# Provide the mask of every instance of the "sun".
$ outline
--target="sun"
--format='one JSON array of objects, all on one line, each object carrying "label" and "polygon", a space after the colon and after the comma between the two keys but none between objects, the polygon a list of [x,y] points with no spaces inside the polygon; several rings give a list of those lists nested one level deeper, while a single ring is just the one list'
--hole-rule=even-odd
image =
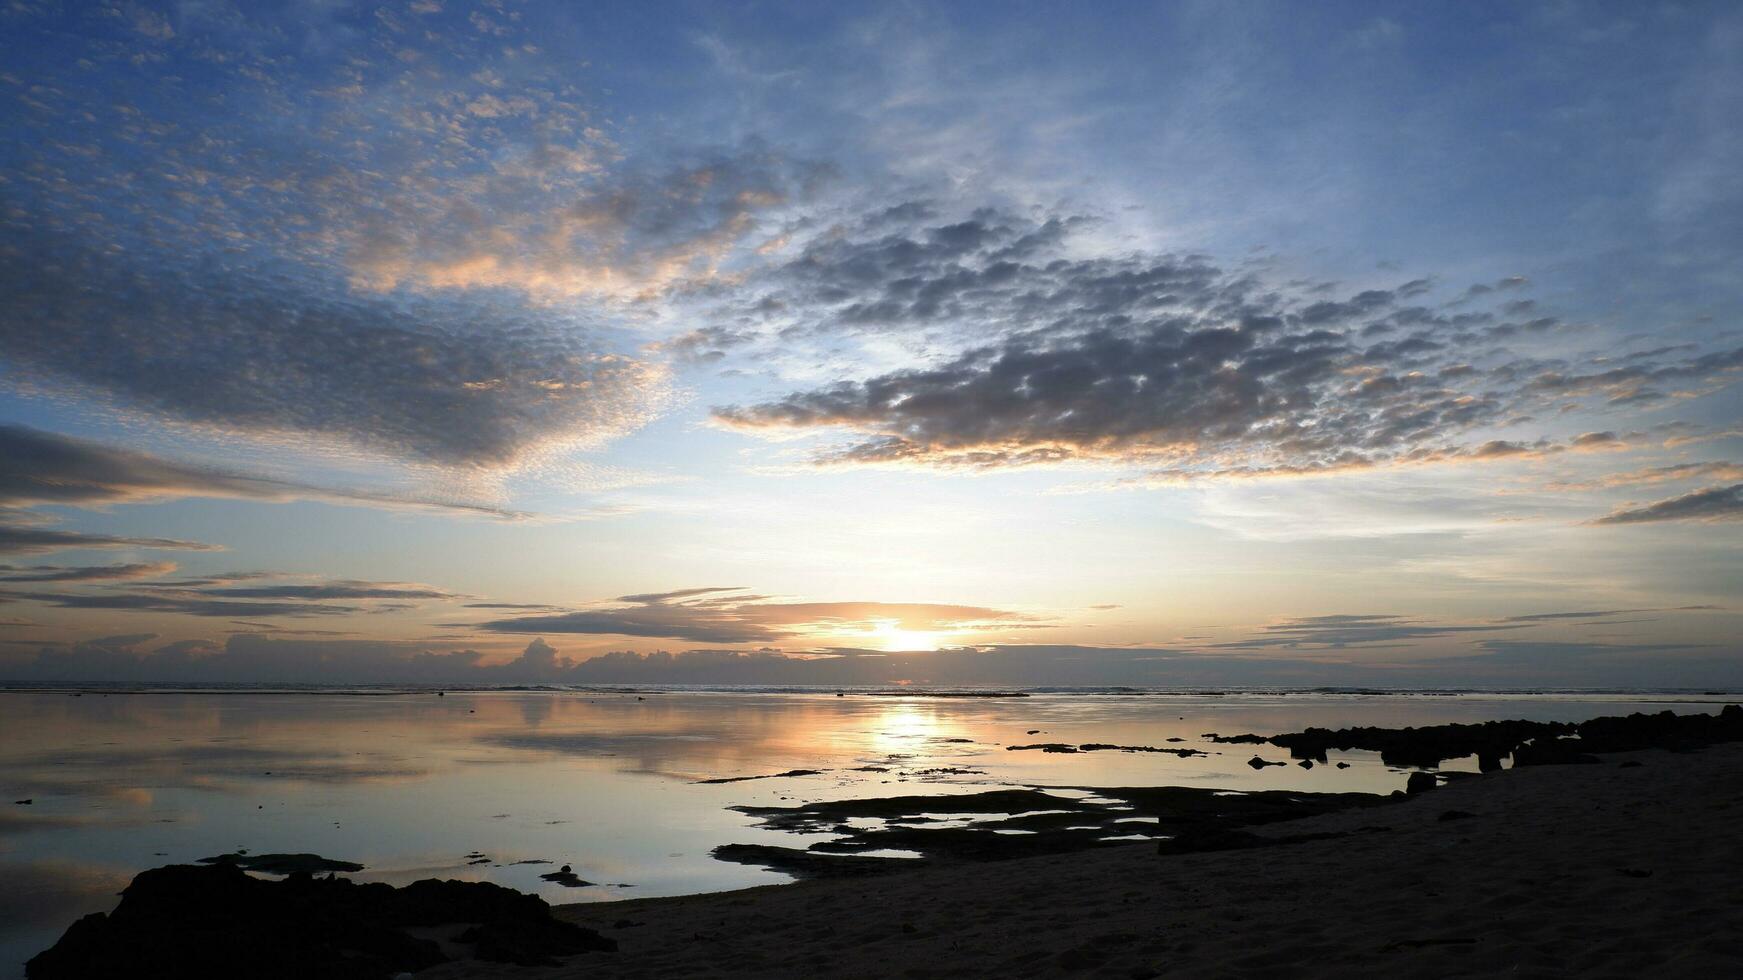
[{"label": "sun", "polygon": [[885,652],[935,651],[939,648],[941,638],[947,634],[937,632],[900,629],[900,621],[886,621],[878,624],[871,635],[880,645]]}]

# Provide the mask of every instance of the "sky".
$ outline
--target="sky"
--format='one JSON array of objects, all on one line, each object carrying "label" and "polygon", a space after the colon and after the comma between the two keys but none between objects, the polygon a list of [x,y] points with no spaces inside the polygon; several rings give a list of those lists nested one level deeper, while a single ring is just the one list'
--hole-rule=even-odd
[{"label": "sky", "polygon": [[20,0],[1,13],[0,109],[9,138],[0,147],[0,680],[71,681],[1700,687],[1743,684],[1743,12],[1732,3],[578,4],[436,0],[57,4]]}]

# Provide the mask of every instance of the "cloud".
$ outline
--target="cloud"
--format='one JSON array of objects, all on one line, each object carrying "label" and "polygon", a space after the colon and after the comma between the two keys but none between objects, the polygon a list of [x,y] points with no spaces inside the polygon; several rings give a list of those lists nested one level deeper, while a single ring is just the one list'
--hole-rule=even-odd
[{"label": "cloud", "polygon": [[[172,643],[148,651],[149,635],[110,637],[65,649],[46,648],[25,662],[0,666],[0,679],[62,682],[143,681],[387,683],[462,685],[533,684],[707,684],[841,687],[854,685],[985,686],[989,687],[1278,685],[1297,686],[1444,686],[1500,677],[1509,683],[1554,679],[1567,684],[1569,657],[1616,653],[1631,663],[1601,672],[1584,659],[1578,666],[1581,683],[1662,684],[1668,676],[1695,686],[1738,681],[1736,661],[1711,648],[1481,641],[1476,652],[1409,662],[1330,662],[1297,656],[1142,647],[1120,648],[1073,645],[1001,645],[896,653],[851,648],[798,655],[767,649],[692,649],[675,652],[618,652],[576,661],[539,638],[507,662],[489,663],[480,651],[397,641],[311,639],[235,633],[224,644]],[[528,747],[561,748],[567,734],[553,743]]]},{"label": "cloud", "polygon": [[172,562],[149,562],[94,566],[20,566],[0,565],[0,582],[28,583],[114,581],[157,578],[174,572],[178,566]]},{"label": "cloud", "polygon": [[[717,407],[713,417],[721,426],[759,434],[845,432],[854,440],[819,451],[813,459],[822,464],[917,464],[984,468],[1084,460],[1117,461],[1190,476],[1320,472],[1440,459],[1491,460],[1541,451],[1547,443],[1480,437],[1554,401],[1587,397],[1617,402],[1661,392],[1661,385],[1722,385],[1743,363],[1743,348],[1587,371],[1513,354],[1498,345],[1573,328],[1550,315],[1514,321],[1504,309],[1447,314],[1409,303],[1418,289],[1366,289],[1340,299],[1321,299],[1220,269],[1203,256],[1143,253],[1087,257],[1071,243],[1084,218],[1028,219],[984,208],[956,223],[820,235],[797,258],[759,282],[767,290],[755,307],[778,306],[779,335],[918,334],[945,353],[933,363],[815,387],[752,405]],[[1570,433],[1564,450],[1616,449],[1625,442],[1612,431]],[[741,349],[744,331],[766,330],[748,305],[727,326]]]},{"label": "cloud", "polygon": [[294,617],[350,615],[364,611],[362,607],[316,603],[285,603],[234,601],[205,597],[195,594],[168,594],[133,592],[79,593],[56,593],[0,589],[0,597],[61,608],[83,610],[119,610],[144,613],[162,613],[221,618],[290,616]]},{"label": "cloud", "polygon": [[1708,488],[1638,507],[1621,509],[1589,523],[1597,525],[1619,525],[1681,521],[1710,523],[1727,522],[1743,520],[1743,483],[1728,486]]},{"label": "cloud", "polygon": [[347,287],[312,274],[288,275],[174,264],[174,257],[126,258],[44,242],[13,242],[0,257],[0,345],[7,357],[2,377],[17,389],[85,394],[127,415],[160,419],[219,434],[381,455],[398,460],[478,470],[514,469],[566,448],[600,444],[645,422],[666,396],[661,367],[603,349],[578,325],[486,297],[441,302],[350,295]]},{"label": "cloud", "polygon": [[523,516],[516,512],[480,505],[365,491],[328,488],[170,460],[142,452],[114,447],[18,425],[0,425],[0,506],[55,504],[90,507],[118,503],[156,502],[185,497],[210,497],[281,501],[309,499],[395,508],[429,509],[506,518]]},{"label": "cloud", "polygon": [[[32,602],[59,608],[177,614],[208,618],[251,619],[283,617],[339,616],[413,608],[422,600],[448,601],[461,597],[452,592],[420,584],[338,580],[313,584],[233,585],[234,581],[282,577],[268,573],[246,573],[242,575],[139,583],[131,587],[82,592],[54,592],[23,590],[0,590],[0,597],[18,602]],[[0,578],[4,581],[78,582],[85,579],[27,578]]]},{"label": "cloud", "polygon": [[1708,605],[1696,605],[1694,606],[1614,609],[1607,610],[1558,612],[1523,615],[1508,617],[1506,621],[1523,623],[1568,620],[1602,619],[1618,615],[1663,612],[1713,611],[1720,607]]},{"label": "cloud", "polygon": [[692,599],[701,596],[724,593],[744,592],[744,587],[694,587],[662,593],[649,593],[621,596],[618,601],[627,603],[644,604],[660,604],[675,600]]},{"label": "cloud", "polygon": [[617,635],[724,644],[768,643],[814,633],[870,633],[881,629],[956,633],[992,628],[1026,628],[1037,625],[1017,613],[981,607],[930,603],[845,602],[792,603],[768,601],[766,596],[724,594],[743,590],[711,587],[623,597],[617,601],[629,604],[599,609],[490,620],[473,627],[489,632]]},{"label": "cloud", "polygon": [[[515,288],[542,299],[587,297],[641,300],[712,281],[769,210],[805,197],[829,169],[789,160],[763,146],[753,144],[729,150],[695,151],[688,162],[628,163],[600,185],[550,187],[528,182],[523,173],[497,171],[480,187],[466,187],[449,200],[430,201],[404,211],[393,224],[373,229],[354,250],[349,259],[356,280],[372,289],[389,290],[408,284],[430,289]],[[490,115],[504,104],[492,95],[472,103],[474,115]],[[533,163],[542,173],[550,172],[547,161]]]},{"label": "cloud", "polygon": [[31,526],[24,527],[0,525],[0,554],[34,554],[69,550],[141,548],[146,549],[202,551],[223,551],[220,546],[176,539],[94,534]]},{"label": "cloud", "polygon": [[1314,648],[1339,648],[1376,644],[1390,644],[1439,637],[1517,629],[1520,625],[1456,625],[1428,623],[1393,614],[1341,614],[1300,618],[1262,627],[1259,635],[1239,640],[1209,645],[1213,649]]},{"label": "cloud", "polygon": [[1589,490],[1700,479],[1743,480],[1743,464],[1712,461],[1679,463],[1641,468],[1629,471],[1607,474],[1592,480],[1580,481],[1559,481],[1548,484],[1547,489],[1560,491],[1575,490]]},{"label": "cloud", "polygon": [[[18,14],[17,33],[53,53],[27,71],[40,98],[7,118],[23,136],[0,230],[0,380],[15,390],[231,437],[490,473],[529,467],[553,455],[602,444],[655,418],[672,398],[666,366],[635,354],[638,327],[662,314],[643,301],[736,278],[734,263],[768,240],[767,228],[829,178],[830,166],[799,160],[757,141],[624,152],[605,111],[593,106],[576,59],[540,55],[549,42],[520,16],[439,17],[417,17],[384,8],[367,17],[327,8],[291,14],[269,9],[180,10],[177,32],[137,58],[113,37],[112,17],[78,8]],[[189,77],[222,100],[188,97]]]},{"label": "cloud", "polygon": [[281,585],[253,587],[209,588],[202,590],[203,595],[232,598],[308,600],[353,599],[451,599],[457,597],[454,593],[428,586],[413,586],[345,580],[321,585]]}]

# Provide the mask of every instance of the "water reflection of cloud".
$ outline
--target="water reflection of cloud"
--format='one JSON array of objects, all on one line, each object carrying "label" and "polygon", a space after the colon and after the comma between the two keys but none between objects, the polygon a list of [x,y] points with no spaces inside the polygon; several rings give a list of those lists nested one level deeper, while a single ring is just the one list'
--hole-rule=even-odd
[{"label": "water reflection of cloud", "polygon": [[[2,760],[24,794],[40,796],[67,796],[123,803],[134,808],[151,808],[155,790],[184,789],[224,792],[240,790],[242,781],[260,778],[319,783],[336,783],[420,779],[430,775],[429,770],[392,757],[297,749],[279,749],[245,745],[180,743],[165,747],[106,746],[87,748],[44,747],[43,751],[29,755],[14,753]],[[0,833],[7,823],[0,818]]]},{"label": "water reflection of cloud", "polygon": [[90,822],[87,818],[66,814],[42,812],[38,810],[25,810],[19,807],[12,807],[0,811],[0,837],[40,830],[65,829],[81,826]]},{"label": "water reflection of cloud", "polygon": [[82,915],[110,909],[116,904],[117,894],[131,879],[131,872],[90,863],[61,860],[14,861],[0,862],[0,879],[6,883],[0,890],[0,940],[16,928],[30,926],[60,926]]}]

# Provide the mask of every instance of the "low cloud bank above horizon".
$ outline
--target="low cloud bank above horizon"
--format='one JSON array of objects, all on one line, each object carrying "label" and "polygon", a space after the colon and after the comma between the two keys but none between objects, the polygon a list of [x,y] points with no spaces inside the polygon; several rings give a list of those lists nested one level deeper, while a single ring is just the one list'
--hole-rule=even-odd
[{"label": "low cloud bank above horizon", "polygon": [[843,648],[799,654],[764,648],[609,653],[577,661],[538,637],[510,661],[491,663],[479,650],[439,650],[417,642],[305,639],[237,632],[222,644],[199,641],[174,642],[147,650],[154,634],[112,636],[41,650],[28,659],[0,669],[0,680],[42,683],[145,682],[398,684],[463,686],[570,685],[745,685],[829,687],[1103,687],[1280,686],[1500,687],[1554,684],[1559,668],[1545,666],[1540,655],[1579,662],[1592,684],[1743,685],[1743,670],[1703,645],[1483,639],[1446,654],[1426,658],[1376,662],[1281,656],[1234,655],[1219,649],[1097,647],[1089,645],[998,645],[913,652]]}]

